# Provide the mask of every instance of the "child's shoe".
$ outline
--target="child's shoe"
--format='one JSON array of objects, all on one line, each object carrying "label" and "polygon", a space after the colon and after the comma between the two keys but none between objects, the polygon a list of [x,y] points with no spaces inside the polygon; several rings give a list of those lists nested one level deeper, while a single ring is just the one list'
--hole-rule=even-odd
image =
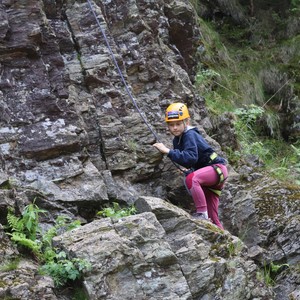
[{"label": "child's shoe", "polygon": [[206,215],[202,213],[198,213],[196,212],[192,214],[192,218],[195,219],[206,220],[210,220],[205,216]]},{"label": "child's shoe", "polygon": [[196,212],[191,215],[192,219],[197,220],[201,220],[209,222],[212,222],[210,218],[208,218],[205,214],[198,212],[198,213]]}]

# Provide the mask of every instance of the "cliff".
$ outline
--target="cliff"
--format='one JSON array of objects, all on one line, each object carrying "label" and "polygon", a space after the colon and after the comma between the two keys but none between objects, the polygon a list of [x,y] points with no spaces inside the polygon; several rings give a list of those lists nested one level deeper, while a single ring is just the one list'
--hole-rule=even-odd
[{"label": "cliff", "polygon": [[[193,125],[197,126],[219,153],[222,147],[204,131],[211,122],[206,110],[205,99],[196,93],[194,86],[201,31],[194,8],[185,0],[169,1],[124,1],[120,0],[88,2],[84,1],[20,1],[4,0],[0,6],[0,157],[1,161],[0,178],[0,222],[6,226],[9,207],[20,213],[27,204],[33,201],[41,208],[49,211],[40,220],[46,229],[58,215],[62,215],[81,220],[84,226],[56,237],[55,243],[71,257],[85,258],[92,263],[92,271],[85,273],[81,283],[88,299],[286,299],[299,297],[299,203],[299,187],[288,187],[262,174],[256,174],[245,167],[243,171],[230,169],[228,183],[221,200],[221,217],[226,229],[223,233],[213,225],[191,220],[186,210],[190,209],[191,200],[182,186],[182,177],[168,159],[162,157],[152,146],[156,138],[171,143],[171,137],[166,130],[163,118],[165,108],[172,101],[186,102],[191,109]],[[19,299],[72,299],[73,295],[63,295],[55,289],[51,278],[39,274],[36,260],[22,259],[15,270],[1,270],[0,297]],[[95,214],[106,205],[114,201],[126,205],[136,204],[139,214],[118,220],[112,219],[98,219]],[[272,289],[256,276],[259,269],[270,262],[289,264],[290,268],[282,273],[276,287]],[[1,265],[20,255],[1,227]],[[224,126],[223,135],[235,142],[229,127]],[[243,181],[238,173],[243,173],[249,180]],[[124,85],[115,61],[124,77]],[[142,113],[136,109],[135,102]]]}]

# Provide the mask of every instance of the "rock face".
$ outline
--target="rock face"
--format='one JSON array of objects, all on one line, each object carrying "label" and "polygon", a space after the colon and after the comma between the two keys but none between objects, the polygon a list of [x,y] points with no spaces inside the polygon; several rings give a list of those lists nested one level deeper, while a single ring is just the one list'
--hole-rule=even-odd
[{"label": "rock face", "polygon": [[[76,185],[78,190],[90,173],[91,163],[95,168],[93,175],[102,192],[84,193],[85,201],[108,200],[102,171],[108,170],[116,177],[125,175],[132,182],[140,182],[162,172],[157,166],[162,158],[152,146],[155,138],[137,111],[126,90],[130,92],[139,106],[144,117],[160,138],[166,138],[162,117],[165,106],[171,101],[182,101],[192,104],[194,97],[191,80],[194,73],[195,64],[192,58],[196,48],[196,40],[199,33],[191,6],[182,1],[157,1],[152,3],[131,1],[129,5],[123,1],[91,2],[92,11],[87,2],[70,1],[66,4],[36,1],[15,4],[9,0],[1,5],[3,20],[1,26],[1,91],[0,98],[1,120],[1,133],[0,140],[3,171],[19,180],[20,185],[28,187],[47,186],[45,193],[50,200],[68,201],[64,195]],[[124,86],[111,56],[113,54],[128,87]],[[80,192],[70,197],[69,201],[81,201]],[[132,200],[128,192],[125,201]],[[107,41],[101,33],[102,29],[105,33]],[[112,47],[110,53],[107,43]],[[98,24],[93,13],[98,17]]]},{"label": "rock face", "polygon": [[[0,222],[5,226],[8,207],[15,207],[18,212],[33,199],[41,208],[49,210],[51,216],[43,220],[45,225],[61,214],[80,219],[87,224],[69,234],[57,238],[56,243],[71,255],[90,259],[94,270],[84,276],[84,286],[90,299],[225,299],[273,299],[272,291],[256,279],[256,272],[264,260],[299,265],[299,192],[295,189],[292,207],[278,204],[278,212],[284,211],[289,219],[281,223],[274,216],[263,218],[258,214],[269,190],[262,195],[246,191],[250,187],[230,180],[222,199],[221,216],[225,227],[238,237],[247,231],[245,243],[227,232],[221,232],[211,225],[196,223],[182,210],[158,198],[169,198],[176,204],[189,206],[191,201],[182,187],[182,180],[174,166],[151,146],[157,137],[168,144],[171,138],[164,128],[163,111],[172,100],[188,103],[196,127],[208,120],[203,99],[194,94],[193,85],[196,64],[194,60],[201,35],[193,8],[186,0],[151,1],[137,0],[91,1],[91,8],[86,1],[21,1],[3,0],[0,6]],[[1,225],[1,276],[0,297],[19,299],[59,299],[49,278],[37,275],[38,266],[30,261],[22,261],[16,270],[2,269],[5,260],[14,259],[18,254],[4,233]],[[112,201],[131,204],[136,203],[141,214],[119,220],[94,220],[96,212],[105,204]],[[280,284],[275,290],[282,300],[298,293],[296,271],[290,275],[281,273]],[[218,1],[239,23],[243,16],[237,5],[231,6],[225,1]],[[220,146],[200,128],[207,139],[221,152]],[[287,192],[278,189],[277,197],[285,199]],[[223,124],[230,129],[230,117],[224,117]],[[114,62],[113,56],[124,78],[125,86]],[[131,95],[141,110],[137,111]],[[106,33],[106,41],[101,31]],[[230,178],[236,173],[232,170]]]},{"label": "rock face", "polygon": [[[0,243],[1,247],[0,254],[0,279],[1,283],[0,290],[0,299],[27,299],[38,300],[43,299],[58,300],[53,291],[54,286],[53,281],[50,277],[38,275],[38,264],[27,259],[20,258],[20,255],[16,249],[11,243],[7,235],[5,234],[2,226],[0,226]],[[11,266],[15,265],[15,267]]]},{"label": "rock face", "polygon": [[257,266],[245,256],[246,249],[242,242],[227,232],[220,231],[216,226],[204,221],[195,221],[184,211],[158,198],[148,197],[141,197],[135,202],[140,214],[116,220],[105,219],[92,222],[82,227],[55,238],[55,244],[82,258],[87,258],[93,263],[93,270],[85,276],[85,286],[89,299],[210,299],[273,299],[271,291],[256,279]]}]

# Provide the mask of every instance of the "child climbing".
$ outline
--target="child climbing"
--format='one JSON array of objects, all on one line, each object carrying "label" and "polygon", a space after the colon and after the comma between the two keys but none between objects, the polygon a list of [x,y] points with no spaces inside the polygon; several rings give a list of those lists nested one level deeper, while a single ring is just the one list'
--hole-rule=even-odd
[{"label": "child climbing", "polygon": [[195,204],[196,212],[192,214],[192,218],[199,219],[210,220],[221,229],[223,228],[218,216],[219,197],[228,173],[227,174],[226,160],[217,154],[202,136],[197,128],[190,126],[190,117],[187,106],[182,103],[173,103],[167,107],[165,118],[169,130],[174,137],[173,142],[173,149],[169,149],[162,143],[155,143],[153,146],[157,148],[161,153],[166,154],[174,162],[185,168],[185,184],[187,189],[191,195]]}]

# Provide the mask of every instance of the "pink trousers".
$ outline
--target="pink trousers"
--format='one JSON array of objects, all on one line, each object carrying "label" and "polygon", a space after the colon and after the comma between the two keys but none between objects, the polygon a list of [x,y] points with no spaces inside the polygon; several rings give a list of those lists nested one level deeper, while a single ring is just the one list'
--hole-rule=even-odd
[{"label": "pink trousers", "polygon": [[[196,210],[198,213],[207,211],[209,217],[215,225],[222,229],[224,228],[220,222],[218,215],[219,196],[208,188],[217,189],[222,189],[225,183],[219,183],[220,178],[215,169],[211,165],[203,168],[199,169],[192,173],[186,176],[185,181],[186,186],[192,197],[195,204]],[[222,171],[225,179],[228,175],[228,172],[226,166],[221,164],[216,164]]]}]

